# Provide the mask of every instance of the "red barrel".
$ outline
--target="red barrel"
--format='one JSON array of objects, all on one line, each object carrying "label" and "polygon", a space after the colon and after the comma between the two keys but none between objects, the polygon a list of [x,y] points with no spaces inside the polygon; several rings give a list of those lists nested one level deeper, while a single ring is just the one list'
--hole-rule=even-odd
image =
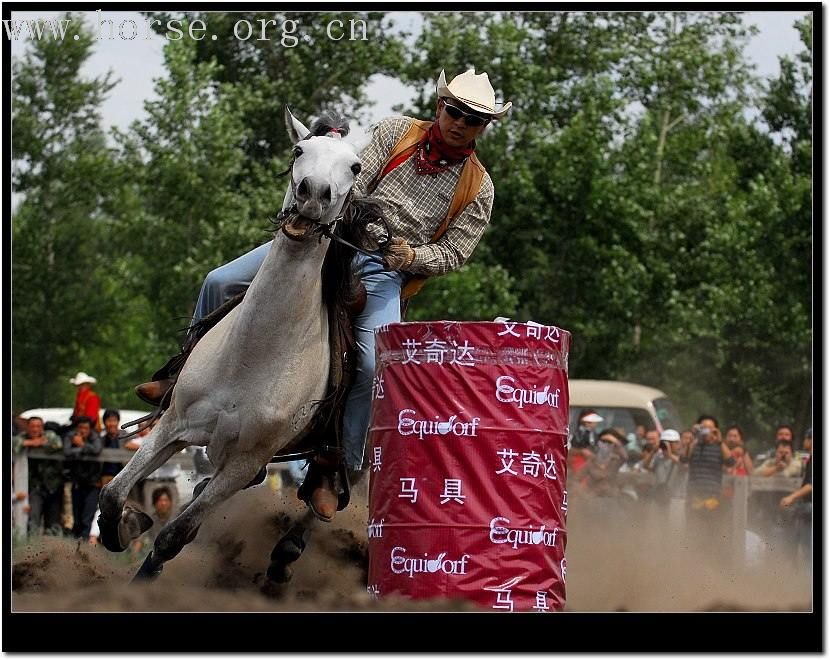
[{"label": "red barrel", "polygon": [[393,594],[413,598],[462,598],[497,611],[556,611],[565,607],[566,485],[568,406],[567,360],[571,334],[557,327],[509,322],[440,322],[395,323],[376,329],[376,371],[373,392],[373,410],[367,446],[370,473],[369,554],[368,590],[379,597]]}]

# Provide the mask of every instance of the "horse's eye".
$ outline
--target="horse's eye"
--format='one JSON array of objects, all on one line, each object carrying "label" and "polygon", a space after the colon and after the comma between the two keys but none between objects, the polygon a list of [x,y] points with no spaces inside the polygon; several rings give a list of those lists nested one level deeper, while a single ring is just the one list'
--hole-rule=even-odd
[{"label": "horse's eye", "polygon": [[356,163],[351,166],[351,170],[356,177],[361,171],[362,167],[360,163]]},{"label": "horse's eye", "polygon": [[293,149],[293,155],[295,159],[300,157],[303,153],[302,147],[296,146]]}]

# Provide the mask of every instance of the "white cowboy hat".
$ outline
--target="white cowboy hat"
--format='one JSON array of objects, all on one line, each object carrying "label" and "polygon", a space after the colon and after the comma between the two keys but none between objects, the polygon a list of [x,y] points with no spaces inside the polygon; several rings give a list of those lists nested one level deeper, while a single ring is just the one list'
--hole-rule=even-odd
[{"label": "white cowboy hat", "polygon": [[590,413],[580,418],[579,422],[594,422],[598,423],[603,421],[605,419],[596,413]]},{"label": "white cowboy hat", "polygon": [[98,382],[95,378],[90,376],[84,372],[78,372],[76,376],[68,381],[74,385],[78,385],[86,383],[94,384]]},{"label": "white cowboy hat", "polygon": [[475,74],[475,69],[469,69],[464,73],[456,76],[448,86],[447,84],[444,70],[442,70],[437,83],[437,94],[439,98],[448,97],[459,101],[478,113],[490,115],[494,118],[498,119],[505,115],[512,106],[512,102],[508,101],[500,110],[496,110],[495,103],[495,92],[489,80],[487,73]]}]

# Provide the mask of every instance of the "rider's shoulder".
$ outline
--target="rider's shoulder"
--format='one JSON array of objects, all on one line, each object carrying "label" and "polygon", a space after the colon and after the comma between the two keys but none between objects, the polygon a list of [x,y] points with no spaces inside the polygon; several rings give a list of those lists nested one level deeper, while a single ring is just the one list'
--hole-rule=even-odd
[{"label": "rider's shoulder", "polygon": [[401,115],[396,115],[384,118],[380,120],[371,127],[373,132],[379,136],[386,143],[393,144],[402,138],[415,120],[414,118]]},{"label": "rider's shoulder", "polygon": [[479,196],[485,198],[493,198],[495,194],[495,187],[489,174],[485,169],[482,179],[481,186],[479,192]]}]

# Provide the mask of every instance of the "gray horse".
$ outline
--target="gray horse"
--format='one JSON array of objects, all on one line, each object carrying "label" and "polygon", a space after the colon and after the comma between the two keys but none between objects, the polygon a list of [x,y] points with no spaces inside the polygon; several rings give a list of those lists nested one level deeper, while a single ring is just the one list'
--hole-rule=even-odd
[{"label": "gray horse", "polygon": [[[326,396],[329,368],[329,329],[321,275],[330,240],[320,240],[314,229],[342,218],[345,208],[353,203],[350,193],[361,165],[356,146],[342,140],[336,131],[321,137],[314,135],[286,109],[286,123],[294,148],[288,199],[296,204],[296,210],[276,233],[267,256],[242,301],[198,342],[181,370],[168,409],[129,463],[101,492],[99,521],[102,543],[110,550],[121,551],[153,524],[149,516],[124,504],[132,487],[186,446],[203,446],[216,472],[195,491],[193,500],[161,530],[138,576],[153,577],[193,539],[204,519],[221,503],[251,483],[273,456],[292,442],[306,425],[316,403]],[[307,515],[300,526],[305,531],[313,517]]]}]

